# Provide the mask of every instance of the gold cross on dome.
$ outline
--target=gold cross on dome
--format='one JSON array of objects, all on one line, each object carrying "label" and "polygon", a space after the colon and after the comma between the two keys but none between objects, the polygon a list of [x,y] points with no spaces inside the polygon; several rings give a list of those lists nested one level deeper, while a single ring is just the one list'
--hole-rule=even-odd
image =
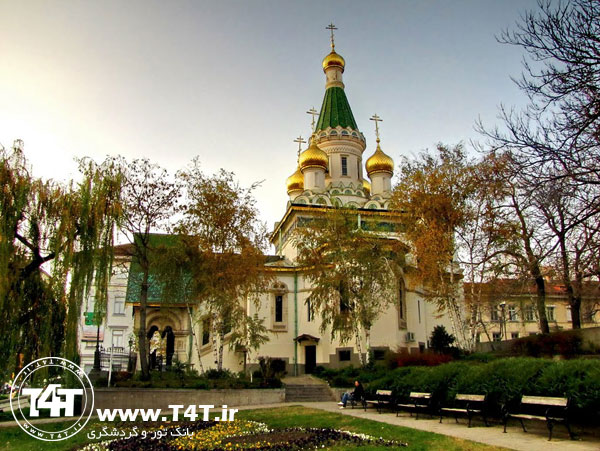
[{"label": "gold cross on dome", "polygon": [[377,141],[378,143],[380,139],[379,133],[378,122],[382,122],[383,120],[376,114],[375,114],[369,119],[375,122],[375,129]]},{"label": "gold cross on dome", "polygon": [[319,114],[313,106],[311,109],[306,112],[306,113],[311,115],[312,116],[311,129],[314,134],[315,128],[315,116],[318,116]]},{"label": "gold cross on dome", "polygon": [[299,156],[302,150],[302,144],[306,143],[306,141],[301,137],[303,136],[300,136],[293,141],[298,143],[298,156]]},{"label": "gold cross on dome", "polygon": [[334,30],[335,30],[339,29],[332,23],[331,23],[325,28],[331,31],[331,45],[332,51],[333,51],[335,47],[334,40]]}]

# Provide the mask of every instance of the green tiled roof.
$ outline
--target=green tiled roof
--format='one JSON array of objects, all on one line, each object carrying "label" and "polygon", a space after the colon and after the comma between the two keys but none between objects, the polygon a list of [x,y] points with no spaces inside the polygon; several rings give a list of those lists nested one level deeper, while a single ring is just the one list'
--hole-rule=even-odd
[{"label": "green tiled roof", "polygon": [[[174,297],[167,300],[163,297],[164,286],[155,270],[153,262],[154,258],[164,252],[165,248],[175,246],[179,238],[175,235],[171,235],[151,234],[149,238],[150,246],[150,252],[149,256],[150,262],[150,266],[148,294],[148,303],[162,303],[166,304],[175,303],[184,303],[189,301],[187,290],[189,283],[190,275],[182,272],[179,280],[170,280],[173,285],[172,294]],[[142,270],[139,263],[133,256],[129,269],[126,297],[126,303],[136,303],[140,302],[141,287],[143,276]]]},{"label": "green tiled roof", "polygon": [[338,125],[344,128],[349,127],[354,130],[359,131],[349,104],[343,88],[339,87],[331,87],[326,90],[318,122],[316,128],[317,131],[326,129],[329,127],[336,128]]}]

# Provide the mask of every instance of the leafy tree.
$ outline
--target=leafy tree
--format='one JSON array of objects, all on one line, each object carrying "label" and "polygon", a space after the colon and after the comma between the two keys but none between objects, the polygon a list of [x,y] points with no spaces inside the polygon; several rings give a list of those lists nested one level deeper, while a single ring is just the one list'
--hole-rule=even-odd
[{"label": "leafy tree", "polygon": [[430,347],[437,353],[441,354],[448,353],[452,345],[456,340],[454,336],[448,333],[443,325],[436,325],[433,330],[430,337]]},{"label": "leafy tree", "polygon": [[158,246],[152,239],[152,235],[157,231],[166,229],[169,219],[178,212],[181,193],[181,188],[179,184],[171,180],[167,171],[146,159],[136,159],[128,162],[123,159],[118,159],[114,162],[119,165],[123,178],[122,198],[124,206],[121,230],[132,245],[132,264],[139,265],[141,275],[139,301],[139,326],[137,332],[138,351],[143,379],[150,378],[148,359],[149,352],[148,345],[146,323],[150,277],[151,271],[159,265],[158,261],[162,257]]},{"label": "leafy tree", "polygon": [[321,331],[330,330],[332,338],[338,337],[342,343],[354,339],[363,364],[367,364],[365,354],[362,350],[362,337],[366,338],[367,348],[370,348],[370,331],[378,316],[391,304],[397,301],[397,278],[401,276],[404,265],[404,256],[407,250],[396,238],[376,230],[363,230],[356,211],[337,209],[332,209],[296,230],[297,263],[308,270],[307,277],[312,286],[310,298],[313,310],[321,319]]},{"label": "leafy tree", "polygon": [[40,356],[63,355],[72,360],[78,360],[77,331],[82,301],[94,284],[95,290],[95,317],[98,324],[102,321],[106,306],[107,281],[111,274],[113,234],[121,213],[120,193],[121,177],[117,167],[108,161],[99,166],[87,160],[79,161],[83,181],[66,185],[33,177],[22,150],[22,142],[16,141],[12,150],[0,149],[0,274],[0,310],[4,323],[3,333],[0,337],[0,358],[4,362],[3,371],[9,371],[19,364],[14,360],[19,353],[26,363]]},{"label": "leafy tree", "polygon": [[460,264],[463,273],[467,336],[466,349],[474,349],[478,334],[485,333],[492,342],[488,328],[489,324],[484,319],[484,314],[491,306],[495,293],[496,282],[506,275],[510,262],[505,255],[505,250],[514,245],[512,225],[505,223],[497,208],[500,200],[498,194],[502,185],[493,177],[494,167],[485,160],[465,163],[465,170],[469,170],[473,191],[469,194],[465,207],[466,220],[455,229],[455,236],[457,251],[455,257]]},{"label": "leafy tree", "polygon": [[426,296],[438,305],[439,310],[448,312],[454,331],[457,335],[462,346],[467,346],[468,318],[465,318],[460,287],[461,279],[460,271],[455,258],[459,249],[457,243],[455,234],[458,229],[463,229],[462,239],[468,239],[468,227],[473,216],[469,203],[477,188],[471,166],[461,145],[450,147],[439,144],[435,153],[422,152],[416,160],[403,159],[400,166],[400,182],[393,188],[392,207],[404,214],[405,235],[412,244],[417,267],[416,278],[426,287]]},{"label": "leafy tree", "polygon": [[256,183],[249,188],[242,188],[234,179],[234,174],[223,170],[212,176],[207,176],[201,170],[196,159],[191,166],[179,174],[186,188],[187,203],[183,209],[183,216],[174,229],[185,243],[186,261],[196,263],[186,266],[191,281],[189,297],[197,302],[199,315],[210,318],[212,349],[217,370],[222,370],[225,335],[232,331],[232,346],[242,346],[248,349],[255,349],[266,340],[265,329],[261,320],[248,314],[251,302],[259,306],[259,293],[266,291],[270,278],[264,271],[265,258],[263,253],[267,245],[266,228],[260,219],[253,193]]}]

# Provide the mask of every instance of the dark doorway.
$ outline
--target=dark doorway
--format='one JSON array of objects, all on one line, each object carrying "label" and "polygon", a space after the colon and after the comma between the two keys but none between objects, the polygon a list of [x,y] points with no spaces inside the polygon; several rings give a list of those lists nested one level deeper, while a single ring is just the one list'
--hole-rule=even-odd
[{"label": "dark doorway", "polygon": [[162,334],[163,339],[166,335],[166,366],[169,367],[172,365],[172,360],[174,353],[175,337],[171,326],[167,326],[164,330]]},{"label": "dark doorway", "polygon": [[305,349],[305,374],[312,374],[316,366],[316,345],[308,345],[304,347]]}]

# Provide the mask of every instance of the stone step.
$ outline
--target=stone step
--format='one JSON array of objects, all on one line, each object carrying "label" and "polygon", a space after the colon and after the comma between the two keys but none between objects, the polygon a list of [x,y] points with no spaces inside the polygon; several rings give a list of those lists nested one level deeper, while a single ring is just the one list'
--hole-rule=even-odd
[{"label": "stone step", "polygon": [[286,394],[285,398],[287,402],[304,401],[322,401],[333,400],[333,396],[328,386],[324,385],[286,385]]}]

